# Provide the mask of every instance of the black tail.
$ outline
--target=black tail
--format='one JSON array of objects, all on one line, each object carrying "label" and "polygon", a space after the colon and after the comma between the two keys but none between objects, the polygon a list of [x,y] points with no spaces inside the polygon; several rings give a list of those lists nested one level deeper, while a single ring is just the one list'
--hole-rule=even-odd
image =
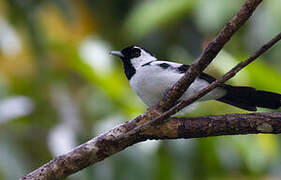
[{"label": "black tail", "polygon": [[223,97],[216,100],[238,107],[247,110],[252,111],[256,111],[258,106],[259,107],[272,109],[276,109],[280,108],[281,104],[281,94],[270,92],[258,90],[254,89],[256,88],[238,86],[224,85],[222,86],[227,90],[227,94]]}]

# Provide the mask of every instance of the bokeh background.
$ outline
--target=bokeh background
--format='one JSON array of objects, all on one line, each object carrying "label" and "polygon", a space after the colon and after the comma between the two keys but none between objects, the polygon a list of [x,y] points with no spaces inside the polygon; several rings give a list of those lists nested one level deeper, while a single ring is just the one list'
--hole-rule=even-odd
[{"label": "bokeh background", "polygon": [[[131,119],[143,112],[146,108],[130,88],[123,71],[121,62],[108,54],[110,50],[118,50],[134,43],[150,50],[160,58],[189,64],[197,58],[204,47],[218,32],[223,26],[240,8],[244,0],[227,1],[223,0],[103,0],[0,0],[0,179],[6,180],[15,179],[40,166],[55,156],[61,154],[120,123]],[[140,179],[157,180],[212,179],[281,179],[281,137],[277,135],[248,135],[246,136],[231,136],[185,140],[149,141],[135,145],[66,179],[72,180],[81,179],[122,180]],[[220,53],[207,71],[217,78],[240,61],[248,57],[258,48],[281,30],[281,11],[280,0],[271,0],[263,2],[248,22],[231,40]],[[253,86],[257,88],[281,93],[281,42],[228,82],[232,84]],[[245,113],[247,112],[218,102],[203,102],[187,116],[233,113]],[[260,113],[271,110],[259,109]]]}]

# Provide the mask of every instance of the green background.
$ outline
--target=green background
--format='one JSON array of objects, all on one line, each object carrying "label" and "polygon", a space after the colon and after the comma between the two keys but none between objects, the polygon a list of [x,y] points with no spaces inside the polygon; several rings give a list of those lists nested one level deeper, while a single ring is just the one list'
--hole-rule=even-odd
[{"label": "green background", "polygon": [[[123,71],[121,62],[108,54],[110,50],[119,50],[129,45],[134,44],[144,47],[161,59],[190,64],[198,57],[205,46],[216,35],[226,22],[237,13],[244,1],[240,0],[231,1],[221,0],[110,0],[0,0],[0,179],[6,180],[15,179],[40,166],[59,154],[61,154],[103,132],[142,113],[146,108],[130,88]],[[206,179],[279,179],[281,175],[281,139],[279,135],[247,135],[183,140],[149,141],[133,146],[101,162],[87,168],[67,178],[71,180],[80,179],[123,180],[136,179],[163,180]],[[206,71],[218,78],[240,61],[248,57],[264,43],[281,31],[281,11],[280,0],[270,0],[262,3],[248,22],[233,37]],[[247,85],[262,89],[281,93],[281,42],[255,62],[249,66],[228,82],[235,85]],[[244,113],[248,112],[215,101],[203,102],[193,111],[188,116],[234,113]],[[259,109],[260,112],[270,112],[271,110]]]}]

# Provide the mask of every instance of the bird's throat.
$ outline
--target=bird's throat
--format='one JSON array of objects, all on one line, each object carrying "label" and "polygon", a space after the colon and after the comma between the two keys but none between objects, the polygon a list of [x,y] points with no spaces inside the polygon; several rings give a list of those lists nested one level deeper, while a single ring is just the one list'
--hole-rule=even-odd
[{"label": "bird's throat", "polygon": [[122,60],[124,68],[125,74],[128,80],[130,80],[135,73],[136,73],[136,69],[135,69],[130,61],[126,60]]}]

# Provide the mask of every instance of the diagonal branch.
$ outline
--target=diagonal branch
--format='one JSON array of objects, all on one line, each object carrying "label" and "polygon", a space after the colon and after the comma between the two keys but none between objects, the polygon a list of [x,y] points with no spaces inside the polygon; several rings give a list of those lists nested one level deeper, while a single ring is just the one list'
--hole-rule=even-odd
[{"label": "diagonal branch", "polygon": [[213,136],[228,135],[266,133],[277,134],[281,133],[281,113],[253,113],[249,114],[232,114],[212,116],[193,117],[185,118],[172,118],[160,126],[151,126],[140,134],[136,134],[124,139],[117,138],[120,134],[124,134],[137,124],[137,120],[133,120],[120,125],[101,135],[96,137],[89,141],[77,147],[71,151],[55,158],[46,164],[27,175],[21,178],[21,180],[33,179],[40,180],[48,180],[61,179],[90,165],[100,161],[136,143],[148,140],[149,139],[175,139],[182,138],[187,139]]},{"label": "diagonal branch", "polygon": [[[151,107],[143,114],[136,118],[140,119],[139,120],[138,125],[140,125],[159,117],[166,111],[173,107],[175,103],[183,94],[190,85],[194,80],[211,62],[216,56],[223,47],[230,39],[249,18],[257,7],[263,0],[247,0],[237,14],[227,23],[216,37],[208,45],[197,60],[193,63],[183,77],[170,89],[159,103],[155,106]],[[170,117],[167,114],[166,118]]]},{"label": "diagonal branch", "polygon": [[[188,88],[194,80],[212,61],[223,47],[230,39],[250,17],[259,4],[263,1],[261,0],[247,0],[237,14],[227,23],[216,37],[208,45],[197,60],[193,63],[185,74],[166,94],[161,101],[157,105],[150,108],[143,114],[139,116],[140,119],[138,124],[140,125],[147,122],[159,117],[164,112],[168,110],[175,105],[176,102],[183,94]],[[166,116],[168,119],[169,115]]]},{"label": "diagonal branch", "polygon": [[[38,169],[23,177],[22,179],[31,179],[35,177],[38,179],[60,179],[80,170],[126,148],[136,143],[150,139],[164,139],[193,138],[224,135],[249,134],[264,133],[270,133],[274,134],[281,133],[281,113],[253,113],[249,114],[233,114],[185,118],[171,118],[162,124],[155,126],[151,126],[157,119],[148,122],[138,126],[141,116],[129,122],[122,124],[103,134],[83,144],[66,154],[58,157]],[[279,40],[281,39],[281,32],[276,37],[264,45],[252,56],[239,64],[221,78],[213,83],[208,87],[198,93],[207,93],[210,89],[232,77],[240,70],[258,57],[275,44]],[[190,103],[190,99],[186,101],[182,103]],[[198,98],[198,95],[193,97]],[[181,104],[180,102],[177,106]]]},{"label": "diagonal branch", "polygon": [[[166,122],[159,126],[148,126],[141,134],[137,133],[124,137],[125,134],[144,123],[152,120],[169,110],[182,95],[194,80],[211,62],[223,47],[238,30],[249,18],[262,0],[247,0],[240,10],[233,19],[228,22],[216,38],[212,41],[210,43],[201,55],[191,66],[187,72],[168,92],[161,102],[156,106],[150,108],[143,114],[131,121],[120,125],[105,133],[81,145],[70,152],[56,158],[29,174],[20,179],[61,179],[103,159],[111,155],[124,149],[129,146],[142,141],[153,138],[183,138],[184,134],[189,135],[183,132],[189,132],[195,136],[191,135],[187,138],[196,137],[205,137],[207,132],[208,132],[216,127],[220,128],[222,123],[226,125],[225,132],[222,128],[221,134],[217,134],[214,130],[214,134],[208,133],[209,136],[216,135],[229,134],[232,126],[227,125],[232,123],[229,120],[227,124],[223,121],[217,125],[209,125],[209,130],[206,126],[202,126],[203,129],[198,134],[197,129],[188,129],[188,126],[184,126],[183,121],[174,118],[170,122]],[[273,128],[273,133],[280,133],[279,130],[281,125],[276,122],[280,120],[280,114],[256,114],[258,118],[255,120],[264,122],[263,120]],[[207,121],[198,121],[198,123],[213,123],[206,120],[213,117],[217,119],[217,116],[210,116],[201,118]],[[256,131],[249,130],[249,133],[258,133],[257,127],[261,122],[257,122],[253,127],[256,127]],[[251,115],[245,117],[242,115],[234,115],[241,119],[251,118]],[[237,124],[233,130],[233,134],[237,134],[237,128],[241,124]],[[232,116],[230,115],[225,115],[225,118],[230,120]],[[193,125],[193,123],[197,124],[197,121],[190,121]],[[178,131],[183,133],[179,136],[174,135],[179,135]],[[157,136],[157,134],[161,135],[160,132],[161,129],[162,136]],[[162,129],[168,128],[166,132]],[[238,123],[241,121],[234,121]],[[274,123],[270,124],[272,120]],[[174,130],[169,128],[175,128]]]},{"label": "diagonal branch", "polygon": [[220,85],[228,80],[233,77],[241,70],[255,60],[264,53],[268,50],[281,39],[281,33],[279,33],[271,40],[265,44],[250,57],[247,59],[239,63],[229,71],[221,78],[215,81],[208,86],[192,96],[189,99],[180,101],[180,102],[173,107],[167,111],[163,113],[158,117],[139,126],[133,129],[127,133],[121,136],[124,138],[133,134],[139,133],[141,131],[146,128],[150,128],[151,125],[158,125],[164,121],[166,120],[167,121],[169,117],[182,109],[187,106],[191,104],[205,95]]},{"label": "diagonal branch", "polygon": [[220,32],[207,46],[201,55],[197,59],[190,67],[183,77],[171,88],[163,99],[159,104],[158,108],[165,111],[171,108],[175,103],[184,93],[199,74],[203,72],[203,71],[212,61],[217,55],[223,47],[240,28],[249,18],[252,14],[256,8],[263,0],[247,0],[239,11],[223,28]]}]

